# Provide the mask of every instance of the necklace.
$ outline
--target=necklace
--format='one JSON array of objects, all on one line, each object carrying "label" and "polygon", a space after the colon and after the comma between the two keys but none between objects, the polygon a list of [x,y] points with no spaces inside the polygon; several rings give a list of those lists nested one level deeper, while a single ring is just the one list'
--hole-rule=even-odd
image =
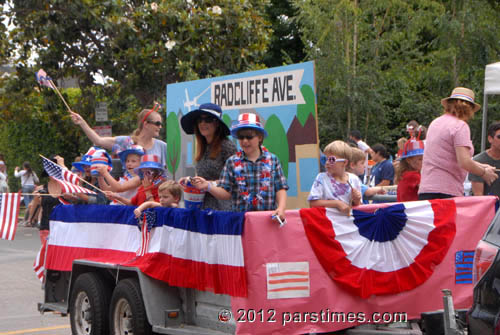
[{"label": "necklace", "polygon": [[244,201],[251,204],[255,208],[262,203],[264,199],[268,194],[271,183],[271,157],[269,151],[263,146],[261,146],[262,150],[262,155],[265,157],[261,160],[262,168],[258,179],[259,181],[258,193],[250,192],[247,180],[245,175],[248,175],[248,161],[243,160],[244,152],[240,151],[236,153],[237,158],[234,162],[235,168],[235,179]]}]

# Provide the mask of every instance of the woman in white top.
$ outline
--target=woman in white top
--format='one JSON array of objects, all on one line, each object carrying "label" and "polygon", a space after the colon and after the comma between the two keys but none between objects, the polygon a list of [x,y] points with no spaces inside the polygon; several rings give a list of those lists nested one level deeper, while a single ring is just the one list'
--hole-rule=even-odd
[{"label": "woman in white top", "polygon": [[39,183],[39,180],[35,172],[31,168],[30,164],[27,161],[22,164],[23,168],[20,172],[18,166],[15,167],[14,177],[21,178],[22,191],[25,195],[24,196],[24,203],[27,209],[29,204],[33,198],[32,194],[35,188],[35,184]]},{"label": "woman in white top", "polygon": [[0,193],[8,193],[9,191],[9,189],[7,181],[7,177],[6,166],[4,162],[0,160]]}]

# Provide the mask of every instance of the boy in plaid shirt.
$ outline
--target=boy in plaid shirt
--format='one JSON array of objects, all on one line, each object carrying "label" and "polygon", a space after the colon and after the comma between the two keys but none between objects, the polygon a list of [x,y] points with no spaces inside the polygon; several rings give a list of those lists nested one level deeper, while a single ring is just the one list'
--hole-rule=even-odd
[{"label": "boy in plaid shirt", "polygon": [[228,159],[217,183],[210,183],[201,177],[193,177],[192,182],[197,188],[205,190],[218,199],[232,199],[232,210],[241,212],[246,211],[260,211],[273,210],[272,215],[279,215],[281,221],[285,219],[284,215],[288,185],[279,161],[277,157],[262,146],[263,139],[267,136],[266,130],[262,127],[258,115],[250,113],[239,114],[238,120],[231,128],[231,135],[238,139],[242,150]]}]

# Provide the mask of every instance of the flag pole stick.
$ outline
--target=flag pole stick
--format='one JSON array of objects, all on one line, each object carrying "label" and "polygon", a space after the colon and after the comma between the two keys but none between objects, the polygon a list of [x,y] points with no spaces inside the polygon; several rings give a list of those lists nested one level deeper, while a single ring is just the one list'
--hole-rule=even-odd
[{"label": "flag pole stick", "polygon": [[[88,182],[82,178],[75,174],[76,177],[81,181],[89,185],[102,193],[104,193],[105,192],[92,184]],[[47,158],[40,154],[38,155],[52,162],[51,160]],[[66,169],[68,169],[56,163],[55,164],[62,168]]]},{"label": "flag pole stick", "polygon": [[[82,181],[97,190],[104,194],[105,194],[105,192],[96,186],[88,182],[77,175],[75,174],[76,177],[81,181]],[[125,205],[124,203],[117,199],[115,199],[115,200],[123,205]],[[51,160],[47,158],[40,154],[38,155],[50,161],[52,161]],[[66,168],[56,163],[55,164],[62,168]]]},{"label": "flag pole stick", "polygon": [[52,86],[55,90],[59,97],[60,97],[67,108],[69,112],[73,112],[72,111],[68,104],[60,92],[57,87],[52,80],[51,78],[49,81]]}]

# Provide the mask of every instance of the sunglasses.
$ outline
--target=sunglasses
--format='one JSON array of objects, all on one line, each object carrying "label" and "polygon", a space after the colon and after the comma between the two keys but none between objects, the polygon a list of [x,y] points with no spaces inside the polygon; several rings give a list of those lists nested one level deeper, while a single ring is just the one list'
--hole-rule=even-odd
[{"label": "sunglasses", "polygon": [[164,124],[160,121],[156,121],[156,122],[151,121],[147,121],[147,123],[155,125],[159,127],[160,127]]},{"label": "sunglasses", "polygon": [[334,156],[328,156],[326,162],[329,164],[335,164],[337,162],[344,162],[347,160],[345,159],[338,158]]},{"label": "sunglasses", "polygon": [[205,122],[206,123],[212,123],[216,121],[216,118],[212,116],[201,116],[197,119],[197,123]]},{"label": "sunglasses", "polygon": [[246,139],[250,141],[251,140],[255,137],[257,136],[255,135],[238,135],[237,138],[238,140],[242,140]]}]

